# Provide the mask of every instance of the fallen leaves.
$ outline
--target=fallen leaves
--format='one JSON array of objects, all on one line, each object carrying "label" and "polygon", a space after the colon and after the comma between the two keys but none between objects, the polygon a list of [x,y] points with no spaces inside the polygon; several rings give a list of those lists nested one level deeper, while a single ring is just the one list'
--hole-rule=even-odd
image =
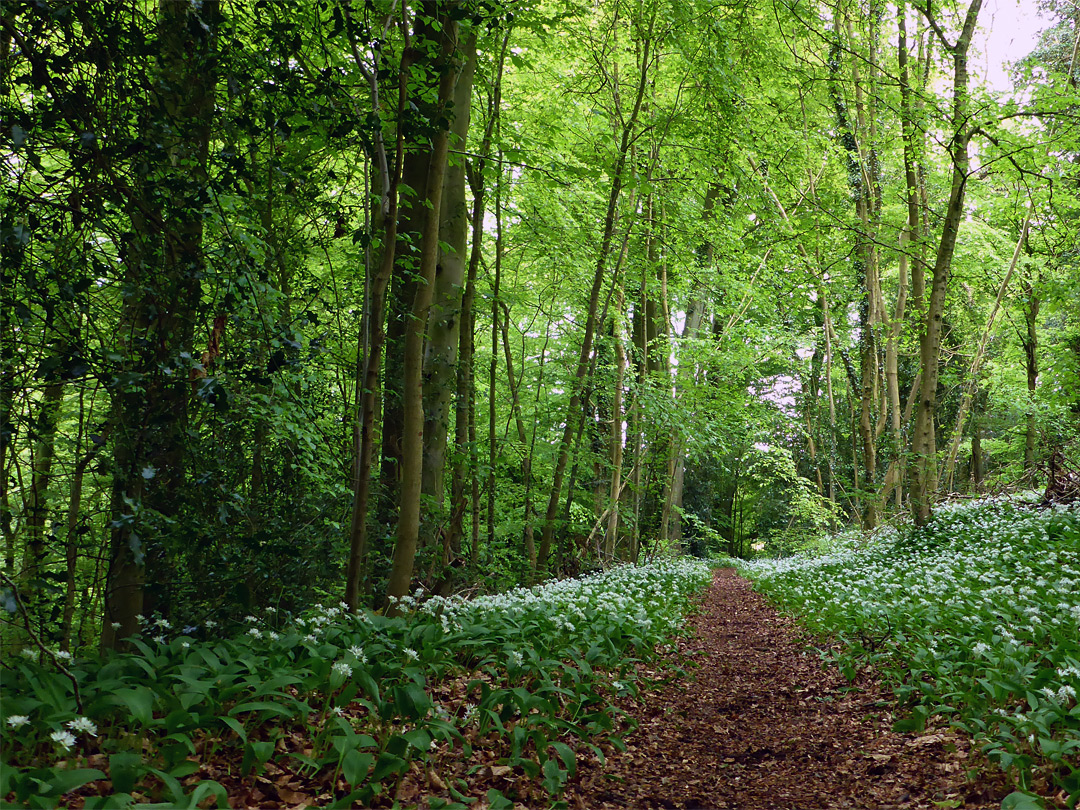
[{"label": "fallen leaves", "polygon": [[823,671],[816,651],[807,652],[792,618],[779,615],[732,570],[719,571],[693,623],[693,640],[683,650],[697,665],[691,676],[642,695],[640,703],[621,706],[640,723],[626,738],[628,752],[609,756],[605,765],[585,756],[565,798],[572,808],[736,808],[744,810],[872,808],[878,810],[940,806],[996,809],[1007,790],[999,773],[969,784],[967,768],[989,765],[974,758],[964,740],[952,730],[938,730],[916,737],[891,731],[893,697],[863,672],[853,688],[834,671]]}]

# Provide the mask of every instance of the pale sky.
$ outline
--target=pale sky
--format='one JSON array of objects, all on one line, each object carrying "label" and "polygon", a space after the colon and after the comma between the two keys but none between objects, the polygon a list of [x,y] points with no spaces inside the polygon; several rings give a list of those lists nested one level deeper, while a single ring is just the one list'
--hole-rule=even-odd
[{"label": "pale sky", "polygon": [[1035,47],[1038,32],[1049,26],[1050,21],[1038,15],[1035,0],[985,0],[979,16],[980,25],[975,36],[974,45],[978,53],[973,53],[970,65],[972,75],[983,79],[993,90],[1010,91],[1012,87],[1003,63],[1016,61],[1026,55]]}]

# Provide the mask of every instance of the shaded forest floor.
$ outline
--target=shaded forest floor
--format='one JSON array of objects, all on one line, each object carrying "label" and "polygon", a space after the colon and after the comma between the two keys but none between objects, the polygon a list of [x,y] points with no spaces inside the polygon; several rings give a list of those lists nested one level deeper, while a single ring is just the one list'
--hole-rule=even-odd
[{"label": "shaded forest floor", "polygon": [[718,570],[692,623],[693,635],[680,643],[680,653],[691,666],[688,680],[673,680],[635,700],[623,699],[621,708],[641,724],[625,738],[628,750],[608,756],[605,764],[583,758],[565,796],[571,808],[730,808],[734,810],[808,810],[816,808],[998,808],[1008,789],[1003,776],[970,747],[970,742],[947,728],[916,735],[892,732],[894,699],[890,691],[864,672],[850,685],[834,668],[822,669],[820,657],[807,647],[792,619],[780,615],[731,569]]}]

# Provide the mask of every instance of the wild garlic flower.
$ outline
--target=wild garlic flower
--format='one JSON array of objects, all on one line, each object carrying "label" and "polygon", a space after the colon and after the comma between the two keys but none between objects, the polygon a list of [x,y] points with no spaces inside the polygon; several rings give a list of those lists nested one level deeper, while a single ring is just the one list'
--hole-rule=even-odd
[{"label": "wild garlic flower", "polygon": [[79,733],[84,733],[93,736],[97,734],[97,727],[95,723],[88,718],[80,716],[66,723],[66,727],[72,731]]},{"label": "wild garlic flower", "polygon": [[19,728],[30,723],[30,717],[23,715],[12,715],[7,718],[6,723],[10,728]]},{"label": "wild garlic flower", "polygon": [[70,732],[59,730],[51,733],[50,737],[62,750],[67,751],[71,750],[76,743],[76,738]]},{"label": "wild garlic flower", "polygon": [[411,660],[418,660],[418,653],[414,650],[410,648],[405,648],[403,651],[406,657]]},{"label": "wild garlic flower", "polygon": [[344,661],[337,661],[332,668],[333,672],[342,675],[348,676],[352,674],[352,668],[350,664]]}]

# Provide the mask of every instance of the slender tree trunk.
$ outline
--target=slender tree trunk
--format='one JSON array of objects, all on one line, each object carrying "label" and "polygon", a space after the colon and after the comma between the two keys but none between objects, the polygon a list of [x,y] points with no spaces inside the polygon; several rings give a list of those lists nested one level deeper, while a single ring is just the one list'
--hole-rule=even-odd
[{"label": "slender tree trunk", "polygon": [[[395,263],[398,217],[398,190],[404,159],[404,112],[407,104],[409,75],[413,57],[411,49],[404,49],[398,68],[398,96],[396,106],[397,131],[393,164],[389,165],[380,136],[377,142],[382,187],[378,215],[381,219],[383,232],[380,261],[374,277],[366,285],[366,297],[359,338],[357,396],[359,403],[358,430],[355,435],[357,461],[354,466],[353,505],[350,526],[350,548],[346,579],[346,603],[351,611],[359,606],[369,550],[368,514],[375,441],[375,426],[379,392],[379,374],[386,334],[383,326],[387,292]],[[373,75],[371,82],[373,107],[379,110],[377,81]],[[362,61],[358,54],[354,54],[357,64],[361,65]]]},{"label": "slender tree trunk", "polygon": [[486,197],[484,173],[501,104],[501,87],[504,62],[511,31],[507,30],[502,40],[496,74],[488,107],[487,121],[479,150],[477,163],[466,173],[473,199],[471,244],[462,304],[455,426],[456,462],[452,471],[451,493],[454,509],[450,524],[448,544],[457,549],[464,535],[465,488],[469,481],[472,522],[471,566],[475,569],[478,552],[479,509],[478,456],[475,431],[475,383],[474,378],[476,281],[481,258]]},{"label": "slender tree trunk", "polygon": [[506,304],[502,304],[504,315],[501,321],[501,330],[503,350],[506,364],[508,385],[511,392],[512,416],[516,429],[518,440],[522,448],[521,475],[525,489],[523,541],[525,554],[530,563],[530,571],[535,570],[536,556],[534,537],[534,518],[531,500],[529,494],[531,487],[532,472],[531,468],[532,456],[528,447],[529,439],[522,413],[520,401],[520,382],[515,376],[509,336],[510,309]]},{"label": "slender tree trunk", "polygon": [[605,532],[601,561],[605,568],[613,562],[618,538],[621,497],[623,488],[622,477],[624,438],[623,388],[627,365],[624,337],[623,313],[625,309],[625,274],[621,269],[624,263],[622,258],[616,281],[616,308],[613,317],[613,343],[615,354],[615,377],[613,389],[610,435],[611,471],[609,493],[609,516]]},{"label": "slender tree trunk", "polygon": [[931,515],[931,497],[936,479],[936,444],[934,426],[937,397],[942,324],[947,286],[963,211],[970,161],[968,151],[970,136],[968,117],[968,76],[967,55],[982,0],[973,0],[967,9],[963,30],[956,44],[951,46],[941,35],[935,19],[928,14],[927,18],[953,56],[954,71],[951,155],[953,166],[952,184],[941,237],[933,270],[930,294],[920,341],[920,361],[922,381],[911,447],[914,467],[909,486],[909,498],[915,523],[920,526],[928,522]]},{"label": "slender tree trunk", "polygon": [[[1025,281],[1024,289],[1023,310],[1025,325],[1025,336],[1022,340],[1025,357],[1026,380],[1029,399],[1033,403],[1037,388],[1039,371],[1037,350],[1038,346],[1037,321],[1040,308],[1040,299],[1034,285],[1029,281]],[[1029,473],[1035,469],[1035,449],[1037,434],[1034,412],[1029,404],[1026,420],[1024,464],[1025,472]]]},{"label": "slender tree trunk", "polygon": [[[438,254],[439,221],[449,142],[449,131],[441,128],[433,137],[425,195],[427,214],[424,223],[417,288],[405,336],[405,361],[403,373],[403,408],[404,416],[402,450],[400,511],[397,527],[394,552],[387,590],[388,597],[403,597],[410,588],[418,541],[420,520],[424,422],[422,376],[424,340],[432,297]],[[440,73],[438,104],[444,110],[452,106],[455,84],[460,67],[455,58],[457,43],[457,24],[450,13],[450,3],[425,3],[426,15],[438,20],[441,29],[431,34],[432,41],[437,41],[440,49],[435,66]]]},{"label": "slender tree trunk", "polygon": [[1022,247],[1026,240],[1031,218],[1030,208],[1021,230],[1021,234],[1016,246],[1010,265],[999,287],[995,302],[985,328],[972,358],[957,415],[956,422],[946,461],[945,474],[946,487],[952,491],[955,465],[967,415],[973,401],[977,394],[981,365],[989,341],[993,333],[993,329],[1018,261]]},{"label": "slender tree trunk", "polygon": [[494,208],[496,235],[494,270],[491,307],[491,356],[489,364],[489,384],[488,407],[489,448],[487,487],[487,541],[489,549],[494,546],[495,530],[495,512],[497,448],[496,397],[497,386],[499,311],[503,244],[502,237],[502,155],[500,150],[498,157],[499,173],[496,180]]},{"label": "slender tree trunk", "polygon": [[985,475],[984,456],[982,448],[983,420],[985,409],[985,394],[981,390],[976,400],[973,414],[971,434],[971,459],[973,488],[975,492],[981,491]]},{"label": "slender tree trunk", "polygon": [[640,74],[635,102],[623,128],[620,145],[616,156],[600,248],[590,293],[583,338],[563,432],[557,453],[551,492],[547,506],[538,554],[538,567],[546,568],[554,534],[562,485],[575,428],[581,417],[581,406],[592,349],[601,288],[605,277],[605,270],[613,236],[618,202],[623,183],[623,175],[633,132],[636,127],[648,78],[651,56],[653,19],[650,19],[647,34],[644,40]]},{"label": "slender tree trunk", "polygon": [[[138,614],[155,611],[168,612],[169,561],[162,539],[180,508],[184,489],[189,369],[175,364],[185,350],[193,355],[194,318],[200,299],[204,260],[202,246],[204,198],[207,186],[207,162],[214,112],[216,76],[216,40],[220,9],[218,0],[205,0],[200,6],[162,1],[158,11],[158,66],[145,115],[137,188],[129,207],[133,235],[127,246],[126,287],[132,291],[122,304],[118,341],[127,357],[116,378],[135,375],[139,384],[118,385],[113,396],[113,513],[109,571],[104,601],[103,649],[116,646],[119,640],[138,631]],[[148,571],[153,590],[143,593]]]},{"label": "slender tree trunk", "polygon": [[33,451],[31,458],[31,483],[29,495],[26,501],[26,513],[25,524],[27,541],[20,579],[29,586],[24,593],[24,598],[29,599],[32,591],[41,594],[40,583],[30,584],[40,576],[46,561],[45,529],[48,517],[53,464],[55,457],[55,440],[65,386],[63,380],[54,380],[46,384],[37,414],[32,427]]},{"label": "slender tree trunk", "polygon": [[[430,512],[424,516],[421,526],[421,546],[434,546],[440,530],[449,538],[449,530],[445,525],[445,499],[444,494],[447,440],[449,433],[451,404],[456,388],[463,290],[466,283],[468,221],[465,194],[465,156],[458,156],[447,165],[441,206],[440,245],[446,244],[447,250],[440,247],[430,314],[424,364],[424,447],[422,469],[422,494]],[[464,53],[465,62],[455,88],[451,134],[456,149],[462,151],[466,148],[476,59],[476,37],[474,32],[465,44]],[[450,563],[445,552],[442,560],[433,558],[433,572]]]}]

